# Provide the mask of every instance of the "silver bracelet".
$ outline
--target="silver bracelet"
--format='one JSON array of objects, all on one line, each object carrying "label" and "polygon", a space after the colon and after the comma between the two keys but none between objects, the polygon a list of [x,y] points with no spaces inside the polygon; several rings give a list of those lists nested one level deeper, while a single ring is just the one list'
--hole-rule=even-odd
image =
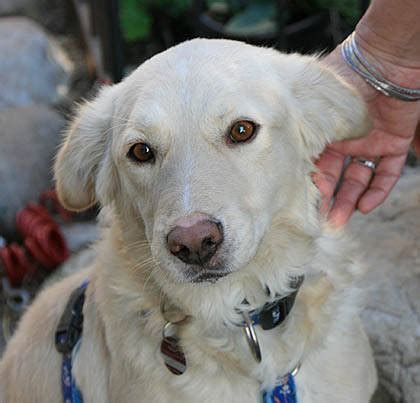
[{"label": "silver bracelet", "polygon": [[354,31],[341,45],[341,52],[344,59],[351,69],[364,78],[365,81],[367,82],[377,90],[389,97],[395,98],[404,101],[409,101],[411,102],[420,100],[420,89],[411,89],[397,85],[386,79],[366,58],[359,49],[355,41]]}]

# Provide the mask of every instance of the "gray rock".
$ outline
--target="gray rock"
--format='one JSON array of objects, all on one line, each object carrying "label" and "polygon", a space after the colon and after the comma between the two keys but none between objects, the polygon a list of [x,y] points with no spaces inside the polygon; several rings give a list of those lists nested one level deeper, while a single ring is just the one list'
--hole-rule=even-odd
[{"label": "gray rock", "polygon": [[9,17],[0,19],[0,110],[9,107],[20,107],[39,103],[52,104],[57,103],[67,95],[69,83],[73,69],[73,65],[64,52],[53,39],[49,37],[39,25],[24,17]]},{"label": "gray rock", "polygon": [[85,248],[95,242],[99,237],[99,229],[96,220],[89,220],[91,221],[73,222],[66,223],[60,227],[66,240],[69,249],[71,253],[79,252],[81,249]]},{"label": "gray rock", "polygon": [[77,22],[75,21],[72,1],[66,0],[0,0],[0,16],[15,16],[19,15],[28,17],[39,23],[50,32],[56,33],[67,34],[72,31],[77,27]]},{"label": "gray rock", "polygon": [[13,108],[0,111],[0,235],[8,237],[13,236],[15,232],[15,213],[30,201],[37,201],[41,192],[52,187],[52,181],[51,168],[54,155],[61,140],[60,133],[65,125],[64,119],[59,115],[45,106],[35,106],[28,108]]},{"label": "gray rock", "polygon": [[371,341],[379,373],[380,386],[390,394],[395,402],[414,403],[420,402],[420,230],[420,168],[407,170],[390,196],[383,206],[367,216],[355,215],[349,226],[350,231],[361,245],[360,249],[364,254],[363,258],[368,266],[368,286],[367,305],[362,315],[363,322]]},{"label": "gray rock", "polygon": [[30,0],[1,0],[0,3],[0,15],[7,15],[18,14],[24,11],[28,6],[30,2]]}]

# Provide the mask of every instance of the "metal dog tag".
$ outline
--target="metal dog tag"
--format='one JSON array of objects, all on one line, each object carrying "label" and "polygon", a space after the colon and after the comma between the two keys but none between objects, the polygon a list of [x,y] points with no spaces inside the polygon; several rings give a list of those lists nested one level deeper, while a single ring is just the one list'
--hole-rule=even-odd
[{"label": "metal dog tag", "polygon": [[185,372],[187,367],[186,362],[186,357],[179,344],[179,339],[176,335],[174,331],[174,327],[177,326],[172,323],[168,322],[164,327],[162,336],[163,336],[160,349],[164,362],[166,366],[170,372],[176,375],[180,375]]}]

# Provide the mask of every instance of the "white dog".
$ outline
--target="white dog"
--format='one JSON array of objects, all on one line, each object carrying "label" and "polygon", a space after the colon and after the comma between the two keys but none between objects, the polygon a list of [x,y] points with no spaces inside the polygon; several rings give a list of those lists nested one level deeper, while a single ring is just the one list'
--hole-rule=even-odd
[{"label": "white dog", "polygon": [[109,211],[109,223],[97,248],[97,258],[93,266],[43,291],[24,316],[0,363],[0,401],[17,403],[62,402],[62,357],[54,343],[70,309],[77,310],[68,298],[85,280],[89,282],[85,291],[83,331],[73,351],[73,380],[85,403],[176,402],[260,402],[296,402],[304,403],[347,402],[368,402],[376,386],[376,375],[369,344],[358,319],[359,294],[353,285],[361,272],[341,233],[327,228],[318,211],[319,193],[311,179],[313,161],[329,141],[364,135],[368,127],[365,106],[356,92],[314,58],[295,54],[287,55],[233,41],[195,39],[172,48],[147,61],[121,83],[104,89],[95,100],[82,106],[59,153],[55,167],[58,193],[65,207],[79,212],[98,202]]}]

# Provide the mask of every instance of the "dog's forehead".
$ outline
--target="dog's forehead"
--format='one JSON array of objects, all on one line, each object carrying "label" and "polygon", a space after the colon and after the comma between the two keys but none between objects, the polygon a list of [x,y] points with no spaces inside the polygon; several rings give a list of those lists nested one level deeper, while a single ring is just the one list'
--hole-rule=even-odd
[{"label": "dog's forehead", "polygon": [[132,95],[132,100],[134,105],[132,117],[153,124],[153,120],[162,122],[159,117],[182,116],[190,115],[195,118],[202,116],[221,116],[240,107],[239,113],[247,114],[247,103],[257,103],[265,97],[269,97],[271,92],[279,93],[279,88],[273,88],[274,69],[274,51],[270,49],[259,48],[236,41],[196,39],[174,47],[154,57],[142,65],[128,78],[127,83]]},{"label": "dog's forehead", "polygon": [[138,68],[128,80],[132,86],[137,88],[150,99],[155,95],[162,100],[172,95],[183,95],[187,90],[190,97],[199,96],[203,94],[237,92],[246,87],[251,87],[257,84],[261,87],[264,83],[264,79],[273,69],[273,50],[260,48],[236,41],[195,39],[169,49],[153,57]]},{"label": "dog's forehead", "polygon": [[139,67],[139,70],[150,68],[154,70],[159,70],[163,73],[167,74],[176,73],[189,73],[193,72],[206,71],[210,72],[214,69],[220,73],[236,67],[238,71],[246,72],[249,65],[250,71],[254,71],[259,66],[263,66],[262,62],[262,58],[266,58],[273,54],[273,50],[264,48],[256,47],[239,41],[206,39],[195,39],[182,43],[156,55]]}]

